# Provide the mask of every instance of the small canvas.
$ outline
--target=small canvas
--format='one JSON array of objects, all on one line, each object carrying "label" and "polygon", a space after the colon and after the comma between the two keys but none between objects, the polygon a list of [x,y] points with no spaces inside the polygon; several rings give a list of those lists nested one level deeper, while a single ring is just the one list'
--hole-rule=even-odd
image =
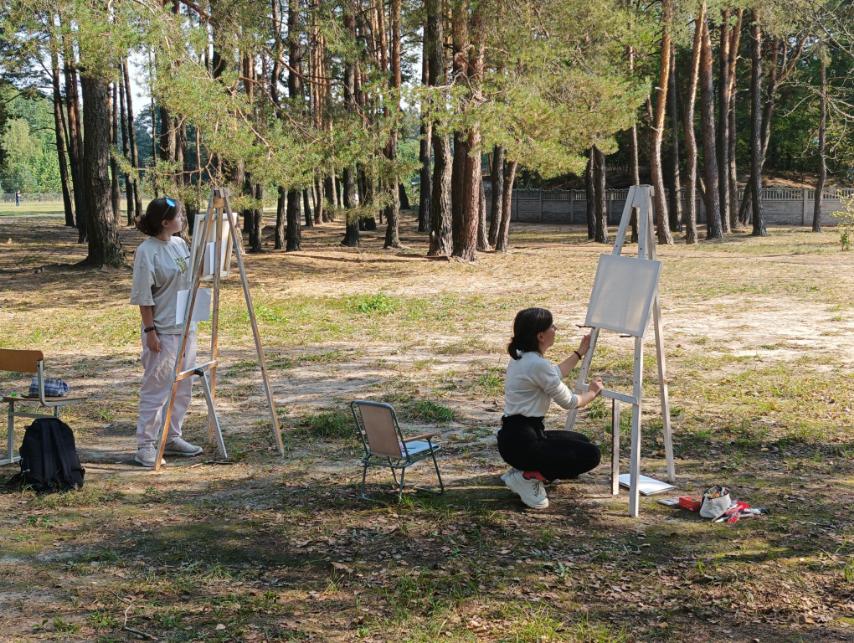
[{"label": "small canvas", "polygon": [[[199,260],[200,255],[204,255],[200,259],[204,261],[202,279],[209,279],[213,277],[215,264],[214,260],[216,240],[216,219],[212,223],[211,229],[206,239],[201,239],[207,215],[206,213],[200,213],[195,216],[192,244],[192,256],[195,261]],[[220,258],[220,274],[223,278],[228,275],[231,261],[232,245],[228,216],[221,212],[222,220],[221,251]]]},{"label": "small canvas", "polygon": [[652,305],[657,289],[661,266],[658,261],[615,255],[602,255],[599,261],[585,323],[589,327],[605,329],[638,337],[643,337],[647,326]]}]

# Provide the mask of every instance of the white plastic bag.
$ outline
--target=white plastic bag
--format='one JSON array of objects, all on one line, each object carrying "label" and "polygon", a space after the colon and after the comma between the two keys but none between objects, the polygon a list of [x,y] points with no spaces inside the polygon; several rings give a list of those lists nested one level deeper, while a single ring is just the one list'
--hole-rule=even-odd
[{"label": "white plastic bag", "polygon": [[718,486],[711,487],[704,492],[702,504],[699,512],[702,517],[714,520],[722,515],[732,505],[732,501],[729,489],[727,487],[718,485]]}]

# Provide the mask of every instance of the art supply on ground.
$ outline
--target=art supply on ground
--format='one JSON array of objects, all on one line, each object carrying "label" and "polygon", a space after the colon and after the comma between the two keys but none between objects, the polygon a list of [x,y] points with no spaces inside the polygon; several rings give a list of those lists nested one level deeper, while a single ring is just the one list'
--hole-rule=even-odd
[{"label": "art supply on ground", "polygon": [[700,514],[703,518],[715,519],[719,517],[733,505],[733,501],[728,488],[720,485],[716,485],[707,489],[704,493]]},{"label": "art supply on ground", "polygon": [[[717,485],[707,489],[704,493],[702,500],[689,496],[681,496],[677,498],[671,498],[659,499],[659,503],[669,506],[675,506],[688,511],[699,512],[702,517],[711,519],[712,522],[719,522],[734,523],[743,518],[760,516],[768,513],[766,509],[758,507],[752,507],[748,502],[732,499],[730,490],[722,485]],[[676,500],[675,505],[672,500]]]},{"label": "art supply on ground", "polygon": [[661,505],[672,507],[679,507],[679,497],[670,497],[668,498],[661,498],[656,501]]},{"label": "art supply on ground", "polygon": [[698,513],[703,502],[699,499],[688,496],[680,496],[678,504],[680,508],[690,511]]},{"label": "art supply on ground", "polygon": [[[673,485],[641,474],[638,478],[638,490],[642,495],[647,496],[675,489]],[[631,474],[621,474],[619,477],[619,483],[621,487],[630,488],[631,478]]]}]

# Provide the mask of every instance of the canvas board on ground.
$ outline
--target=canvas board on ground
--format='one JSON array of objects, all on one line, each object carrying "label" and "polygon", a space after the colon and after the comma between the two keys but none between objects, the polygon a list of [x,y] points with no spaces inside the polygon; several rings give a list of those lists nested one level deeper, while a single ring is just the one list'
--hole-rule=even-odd
[{"label": "canvas board on ground", "polygon": [[657,289],[661,266],[659,261],[613,255],[602,255],[599,261],[589,304],[585,325],[589,327],[605,329],[638,337],[644,336],[652,306]]}]

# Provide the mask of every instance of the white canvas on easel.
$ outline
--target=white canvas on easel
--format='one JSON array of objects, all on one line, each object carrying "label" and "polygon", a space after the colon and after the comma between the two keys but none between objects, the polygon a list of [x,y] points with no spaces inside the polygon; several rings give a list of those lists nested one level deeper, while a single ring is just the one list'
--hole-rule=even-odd
[{"label": "white canvas on easel", "polygon": [[588,308],[585,326],[606,329],[634,336],[642,336],[647,326],[658,283],[661,266],[661,262],[613,255],[604,255],[600,257]]},{"label": "white canvas on easel", "polygon": [[[577,394],[588,390],[587,380],[595,347],[601,330],[609,330],[626,334],[634,339],[634,356],[631,395],[603,388],[601,396],[612,400],[612,434],[611,473],[612,495],[619,495],[620,402],[632,405],[630,473],[629,478],[629,515],[636,518],[639,512],[641,432],[643,385],[644,339],[651,311],[655,338],[664,443],[668,482],[675,482],[675,473],[661,314],[658,296],[658,283],[661,265],[655,258],[654,223],[651,186],[632,186],[629,190],[619,226],[612,254],[601,258],[597,270],[597,275],[591,296],[586,325],[591,328],[590,347],[584,356],[575,387]],[[638,253],[636,258],[621,256],[626,233],[634,208],[638,213]],[[566,430],[573,430],[578,409],[571,409],[567,415]]]},{"label": "white canvas on easel", "polygon": [[[208,213],[200,213],[195,215],[191,255],[194,261],[204,261],[201,278],[206,280],[214,278],[217,240],[217,225],[205,226]],[[232,247],[230,236],[230,222],[224,212],[213,211],[210,216],[219,218],[220,232],[220,276],[225,277],[229,275],[231,261]]]}]

